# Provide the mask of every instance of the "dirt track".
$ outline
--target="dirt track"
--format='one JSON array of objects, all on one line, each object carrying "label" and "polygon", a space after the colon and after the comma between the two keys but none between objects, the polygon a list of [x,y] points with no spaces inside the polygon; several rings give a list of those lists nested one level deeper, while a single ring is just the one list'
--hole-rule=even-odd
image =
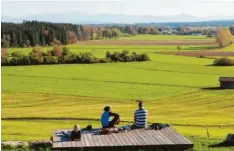
[{"label": "dirt track", "polygon": [[232,57],[234,56],[234,52],[222,51],[185,51],[181,52],[177,53],[179,52],[167,52],[166,54],[178,55],[187,56],[192,56],[196,57],[203,56],[217,56],[228,57]]},{"label": "dirt track", "polygon": [[86,45],[215,45],[216,43],[216,42],[212,40],[206,41],[199,40],[193,41],[187,40],[178,40],[174,41],[170,40],[166,41],[168,40],[102,40],[98,41],[91,41],[79,42],[79,44]]}]

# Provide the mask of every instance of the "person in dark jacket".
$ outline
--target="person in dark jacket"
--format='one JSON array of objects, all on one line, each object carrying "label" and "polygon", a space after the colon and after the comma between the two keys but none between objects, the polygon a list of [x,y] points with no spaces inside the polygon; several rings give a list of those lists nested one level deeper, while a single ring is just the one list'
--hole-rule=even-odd
[{"label": "person in dark jacket", "polygon": [[[118,125],[120,121],[120,118],[118,114],[112,112],[111,109],[112,109],[111,106],[106,106],[105,108],[104,106],[104,111],[101,117],[101,123],[103,128],[111,128],[116,126],[114,125]],[[112,121],[111,118],[111,117],[113,117]]]},{"label": "person in dark jacket", "polygon": [[73,141],[79,141],[81,138],[81,133],[79,125],[74,125],[74,128],[72,132],[71,131],[71,136],[70,140]]}]

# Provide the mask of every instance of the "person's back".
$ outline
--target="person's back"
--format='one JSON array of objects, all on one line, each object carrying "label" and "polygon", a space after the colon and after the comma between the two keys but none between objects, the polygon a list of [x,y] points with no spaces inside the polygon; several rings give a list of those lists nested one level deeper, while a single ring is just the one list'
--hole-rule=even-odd
[{"label": "person's back", "polygon": [[147,126],[148,112],[147,110],[143,108],[143,102],[140,102],[138,103],[139,109],[136,110],[134,114],[135,119],[133,120],[135,120],[135,124],[134,125],[138,128],[143,128]]},{"label": "person's back", "polygon": [[[101,117],[101,123],[103,128],[108,128],[113,127],[118,124],[119,124],[120,120],[120,118],[118,114],[112,112],[111,110],[111,106],[106,106],[105,108],[104,106],[104,111]],[[111,117],[115,117],[112,119],[111,121]]]},{"label": "person's back", "polygon": [[101,117],[101,121],[102,127],[108,127],[109,125],[110,117],[110,113],[106,111],[104,111]]}]

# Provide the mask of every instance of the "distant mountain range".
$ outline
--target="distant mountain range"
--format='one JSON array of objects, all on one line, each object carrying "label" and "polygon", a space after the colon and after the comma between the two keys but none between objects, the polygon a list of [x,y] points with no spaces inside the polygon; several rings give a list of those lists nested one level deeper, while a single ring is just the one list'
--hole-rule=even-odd
[{"label": "distant mountain range", "polygon": [[141,15],[134,15],[112,14],[93,14],[78,12],[64,12],[66,13],[54,14],[42,14],[19,17],[1,16],[2,23],[3,22],[21,22],[24,20],[34,20],[52,22],[74,23],[75,24],[124,24],[145,23],[153,23],[174,22],[199,22],[203,21],[220,20],[230,20],[230,19],[234,20],[234,17],[213,17],[215,16],[201,18],[203,17],[198,17],[185,14],[176,15],[172,16],[163,16]]}]

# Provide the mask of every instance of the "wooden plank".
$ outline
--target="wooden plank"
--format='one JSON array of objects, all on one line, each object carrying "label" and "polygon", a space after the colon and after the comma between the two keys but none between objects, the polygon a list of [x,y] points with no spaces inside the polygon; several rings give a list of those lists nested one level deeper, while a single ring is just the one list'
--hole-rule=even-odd
[{"label": "wooden plank", "polygon": [[173,132],[171,128],[166,129],[168,130],[168,134],[173,138],[176,140],[177,140],[177,144],[187,144],[187,140],[182,139],[181,135],[175,131],[174,130]]},{"label": "wooden plank", "polygon": [[[100,146],[104,146],[108,145],[108,147],[110,143],[111,143],[109,139],[108,140],[108,135],[102,135],[102,137],[100,139]],[[110,135],[109,134],[109,136],[110,136]]]},{"label": "wooden plank", "polygon": [[115,142],[114,146],[121,146],[121,144],[119,138],[114,134],[110,134],[114,140]]},{"label": "wooden plank", "polygon": [[154,145],[152,144],[156,145],[154,144],[159,144],[157,140],[154,139],[152,135],[154,135],[154,132],[153,134],[151,130],[146,130],[144,131],[146,132],[142,133],[143,137],[147,137],[147,139],[148,137],[147,142],[148,140],[147,145]]},{"label": "wooden plank", "polygon": [[135,142],[135,140],[131,137],[132,136],[128,134],[132,132],[130,131],[127,132],[125,132],[125,137],[129,142],[129,146],[133,146],[133,145]]},{"label": "wooden plank", "polygon": [[140,145],[140,141],[138,140],[136,136],[136,132],[135,131],[137,130],[132,130],[129,132],[130,138],[131,139],[134,141],[133,144],[134,145]]},{"label": "wooden plank", "polygon": [[127,145],[126,141],[126,137],[125,139],[120,133],[116,134],[112,134],[115,135],[117,137],[120,143],[119,147],[120,146],[126,146]]},{"label": "wooden plank", "polygon": [[151,132],[153,135],[151,136],[155,139],[154,140],[158,142],[158,144],[163,144],[162,138],[158,132],[159,131],[151,130]]},{"label": "wooden plank", "polygon": [[128,136],[128,132],[122,132],[121,134],[120,132],[121,140],[122,138],[125,142],[125,146],[130,146],[132,144],[131,139],[131,137],[129,140]]},{"label": "wooden plank", "polygon": [[100,137],[103,137],[103,135],[98,136],[100,135],[96,135],[95,140],[92,141],[96,142],[93,144],[96,146],[100,146],[101,142],[100,141]]},{"label": "wooden plank", "polygon": [[107,139],[109,140],[108,146],[114,146],[115,142],[111,135],[107,135],[106,138]]},{"label": "wooden plank", "polygon": [[166,128],[164,131],[165,135],[171,136],[170,137],[175,143],[176,144],[180,144],[184,142],[180,142],[182,141],[178,138],[177,138],[176,134],[171,131],[170,132],[170,128]]},{"label": "wooden plank", "polygon": [[64,148],[64,149],[69,148],[90,148],[88,149],[100,147],[103,148],[113,148],[113,147],[121,151],[121,147],[126,147],[141,148],[149,147],[162,148],[169,148],[173,146],[182,147],[187,148],[192,145],[191,142],[174,130],[169,127],[159,130],[155,130],[139,129],[133,130],[126,132],[114,134],[106,135],[83,134],[82,133],[81,141],[58,142],[61,141],[61,137],[56,135],[62,131],[66,132],[70,130],[57,130],[53,131],[53,138],[58,141],[57,142],[53,141],[53,149]]},{"label": "wooden plank", "polygon": [[184,140],[185,143],[188,144],[193,144],[191,142],[182,135],[177,132],[172,126],[170,130],[170,131],[176,134],[177,134],[177,136]]},{"label": "wooden plank", "polygon": [[60,138],[56,135],[61,132],[58,130],[54,130],[53,133],[53,141],[56,142],[60,140]]},{"label": "wooden plank", "polygon": [[143,129],[138,130],[134,131],[136,132],[136,136],[134,136],[138,138],[137,139],[141,142],[140,145],[144,145],[148,144],[148,137],[144,137],[143,134],[145,130]]},{"label": "wooden plank", "polygon": [[84,134],[83,137],[84,142],[83,147],[85,147],[89,146],[90,143],[88,142],[89,140],[87,138],[87,134]]},{"label": "wooden plank", "polygon": [[[54,141],[57,143],[53,143],[53,147],[59,148],[62,147],[61,138],[59,138],[56,134],[60,133],[62,131],[58,130],[56,130],[52,133],[54,133],[54,135],[53,139],[56,139]],[[55,146],[54,147],[54,145],[55,145]]]},{"label": "wooden plank", "polygon": [[77,146],[75,141],[72,141],[72,143],[71,147],[74,147],[72,148],[77,147],[78,147],[78,144]]},{"label": "wooden plank", "polygon": [[164,132],[163,134],[163,129],[159,130],[158,131],[159,135],[162,137],[163,143],[164,144],[175,144],[175,142],[174,142],[170,139],[167,137],[167,134],[166,136]]}]

